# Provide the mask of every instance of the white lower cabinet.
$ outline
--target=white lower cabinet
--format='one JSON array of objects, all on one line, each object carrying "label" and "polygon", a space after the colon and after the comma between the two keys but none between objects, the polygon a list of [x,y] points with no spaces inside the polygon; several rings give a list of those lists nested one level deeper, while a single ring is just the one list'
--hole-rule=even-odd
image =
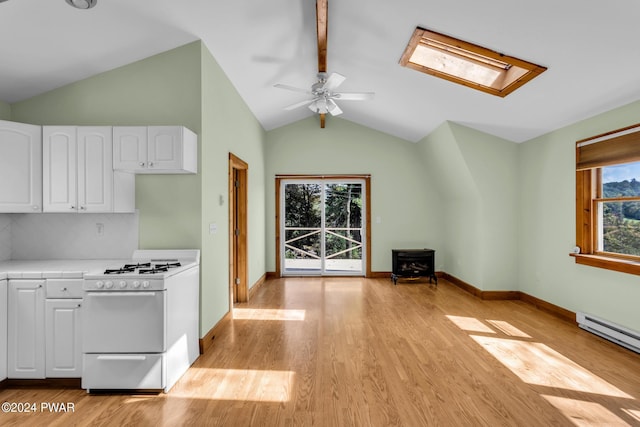
[{"label": "white lower cabinet", "polygon": [[45,378],[45,328],[44,317],[45,299],[44,280],[8,280],[8,333],[7,374],[8,378]]},{"label": "white lower cabinet", "polygon": [[46,358],[46,378],[80,378],[82,371],[81,324],[81,299],[47,299],[45,304]]},{"label": "white lower cabinet", "polygon": [[7,378],[7,316],[7,280],[0,280],[0,381],[1,381]]}]

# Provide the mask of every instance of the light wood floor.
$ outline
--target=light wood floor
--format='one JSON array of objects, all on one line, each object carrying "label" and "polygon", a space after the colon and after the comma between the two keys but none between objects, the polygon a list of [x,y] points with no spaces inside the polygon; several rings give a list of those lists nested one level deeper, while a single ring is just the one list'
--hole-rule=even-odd
[{"label": "light wood floor", "polygon": [[394,287],[389,280],[321,278],[274,280],[263,285],[249,304],[236,307],[233,320],[226,324],[212,346],[167,395],[87,395],[83,390],[15,388],[0,391],[0,402],[72,402],[75,413],[0,414],[0,425],[211,426],[503,426],[640,425],[640,356],[592,335],[520,301],[482,301],[440,279],[438,287],[423,283],[400,282]]}]

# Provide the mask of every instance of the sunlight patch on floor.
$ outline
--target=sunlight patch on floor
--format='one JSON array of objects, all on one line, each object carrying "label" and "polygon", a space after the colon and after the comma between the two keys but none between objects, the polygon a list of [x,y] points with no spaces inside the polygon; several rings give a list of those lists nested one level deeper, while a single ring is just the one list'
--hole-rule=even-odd
[{"label": "sunlight patch on floor", "polygon": [[639,426],[640,424],[640,410],[628,409],[623,408],[622,411],[627,414],[631,418],[638,422]]},{"label": "sunlight patch on floor", "polygon": [[473,332],[479,332],[495,334],[495,331],[494,331],[479,320],[475,318],[449,315],[445,316],[450,320],[457,326],[461,329],[466,331]]},{"label": "sunlight patch on floor", "polygon": [[509,322],[497,320],[487,320],[488,323],[505,334],[509,336],[519,337],[524,338],[532,338],[530,336],[509,323]]},{"label": "sunlight patch on floor", "polygon": [[630,425],[601,405],[597,403],[555,396],[541,395],[545,399],[555,407],[572,422],[577,426],[581,427],[594,426],[626,426]]},{"label": "sunlight patch on floor", "polygon": [[306,310],[282,309],[260,309],[238,308],[233,308],[233,318],[241,320],[265,320],[288,321],[305,321]]},{"label": "sunlight patch on floor", "polygon": [[198,387],[196,393],[192,387],[187,387],[172,391],[171,397],[180,397],[202,399],[240,401],[267,402],[289,402],[294,388],[295,371],[257,370],[245,369],[191,368],[192,374],[196,379],[199,375],[198,370],[206,371],[205,376],[208,386]]},{"label": "sunlight patch on floor", "polygon": [[543,386],[561,388],[577,391],[616,397],[633,398],[609,383],[595,375],[549,347],[541,343],[472,335],[473,339],[522,380],[528,383]]}]

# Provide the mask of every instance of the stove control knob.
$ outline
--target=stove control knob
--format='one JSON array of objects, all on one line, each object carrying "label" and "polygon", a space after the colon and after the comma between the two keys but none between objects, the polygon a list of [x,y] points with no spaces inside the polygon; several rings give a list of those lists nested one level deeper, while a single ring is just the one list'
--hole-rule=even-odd
[{"label": "stove control knob", "polygon": [[142,282],[143,289],[144,288],[149,288],[150,284],[148,280],[147,282],[146,280]]},{"label": "stove control knob", "polygon": [[138,288],[140,287],[140,282],[136,280],[137,281],[133,281],[133,287],[137,289]]},{"label": "stove control knob", "polygon": [[121,289],[126,288],[127,284],[126,281],[122,280],[124,281],[121,281],[119,282],[119,286]]},{"label": "stove control knob", "polygon": [[97,281],[95,284],[96,288],[101,289],[104,287],[104,283],[101,281]]},{"label": "stove control knob", "polygon": [[110,289],[113,288],[113,282],[111,281],[106,281],[105,283],[105,287],[106,289]]}]

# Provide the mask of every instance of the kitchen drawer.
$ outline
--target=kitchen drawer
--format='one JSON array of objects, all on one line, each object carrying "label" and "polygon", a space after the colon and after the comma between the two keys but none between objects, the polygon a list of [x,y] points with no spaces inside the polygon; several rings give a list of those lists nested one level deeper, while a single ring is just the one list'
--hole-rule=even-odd
[{"label": "kitchen drawer", "polygon": [[47,279],[46,284],[46,298],[66,299],[67,298],[83,298],[83,291],[82,289],[83,279]]},{"label": "kitchen drawer", "polygon": [[82,388],[87,390],[96,389],[164,389],[163,368],[163,356],[159,354],[83,354]]}]

